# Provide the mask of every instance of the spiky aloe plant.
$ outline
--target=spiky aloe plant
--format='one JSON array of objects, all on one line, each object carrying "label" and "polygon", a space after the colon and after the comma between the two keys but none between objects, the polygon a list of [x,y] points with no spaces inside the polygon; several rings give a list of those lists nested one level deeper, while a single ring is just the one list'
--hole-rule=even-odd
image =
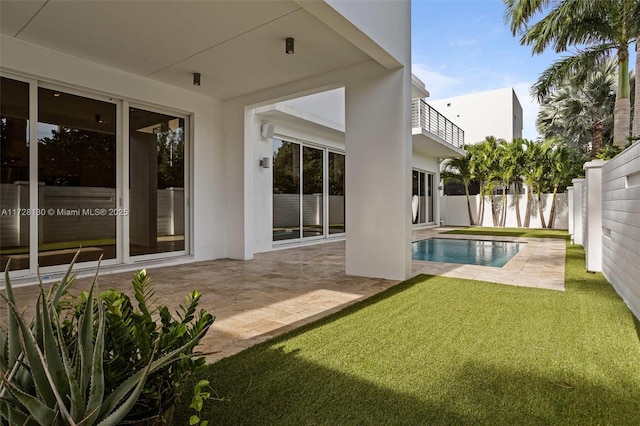
[{"label": "spiky aloe plant", "polygon": [[[64,340],[60,316],[61,298],[76,278],[70,274],[77,254],[59,285],[45,296],[42,284],[33,321],[28,325],[23,315],[18,311],[7,267],[5,272],[7,312],[7,329],[0,328],[0,415],[3,421],[11,425],[115,425],[126,416],[135,404],[150,373],[162,369],[179,359],[181,353],[194,344],[190,342],[161,356],[151,356],[151,360],[140,370],[131,375],[110,393],[106,392],[103,366],[105,331],[105,307],[101,300],[97,283],[97,271],[90,290],[84,301],[84,313],[78,318],[76,338],[70,342]],[[196,337],[199,341],[205,331]]]}]

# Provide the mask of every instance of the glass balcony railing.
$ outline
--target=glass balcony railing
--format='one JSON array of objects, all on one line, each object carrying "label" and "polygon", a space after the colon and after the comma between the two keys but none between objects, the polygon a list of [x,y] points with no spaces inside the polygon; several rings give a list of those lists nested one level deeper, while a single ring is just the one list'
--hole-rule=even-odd
[{"label": "glass balcony railing", "polygon": [[456,147],[461,148],[464,144],[464,131],[454,124],[448,119],[432,107],[423,99],[412,99],[412,128],[421,128],[432,134],[437,135],[446,142]]}]

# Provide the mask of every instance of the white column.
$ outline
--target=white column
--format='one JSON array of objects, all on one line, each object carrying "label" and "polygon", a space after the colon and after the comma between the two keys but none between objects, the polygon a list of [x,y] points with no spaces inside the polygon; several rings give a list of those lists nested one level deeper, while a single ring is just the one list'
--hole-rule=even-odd
[{"label": "white column", "polygon": [[567,189],[568,211],[568,231],[571,237],[572,242],[573,241],[574,231],[574,204],[573,199],[574,195],[574,188],[570,185]]},{"label": "white column", "polygon": [[586,270],[594,272],[598,272],[602,271],[602,166],[607,162],[603,160],[595,160],[584,164],[586,185],[586,199],[582,201],[585,202],[586,220],[585,232],[588,234],[584,236],[587,243],[585,246],[586,254]]},{"label": "white column", "polygon": [[383,70],[359,80],[350,82],[346,87],[346,171],[346,274],[402,280],[409,278],[411,267],[410,248],[411,228],[410,193],[412,142],[410,128],[410,98],[411,76],[408,69],[402,68],[390,71]]},{"label": "white column", "polygon": [[253,151],[254,139],[259,137],[259,133],[251,127],[251,122],[245,117],[249,114],[241,102],[232,102],[224,105],[224,127],[226,179],[225,183],[227,215],[226,238],[226,250],[228,258],[243,260],[249,260],[253,258],[253,168],[259,166],[253,162]]},{"label": "white column", "polygon": [[583,191],[584,179],[572,179],[573,187],[573,242],[574,244],[583,245]]}]

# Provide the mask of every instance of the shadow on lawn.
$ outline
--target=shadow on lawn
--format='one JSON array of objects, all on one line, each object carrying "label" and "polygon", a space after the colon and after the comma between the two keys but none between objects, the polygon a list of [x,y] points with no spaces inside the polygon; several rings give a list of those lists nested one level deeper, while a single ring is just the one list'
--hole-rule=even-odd
[{"label": "shadow on lawn", "polygon": [[[469,424],[563,425],[568,424],[633,424],[640,416],[640,388],[638,378],[620,370],[609,371],[606,378],[595,375],[596,379],[584,376],[582,360],[562,359],[542,371],[534,369],[525,362],[514,368],[498,359],[488,361],[479,354],[460,353],[458,366],[453,358],[449,365],[427,364],[414,371],[402,370],[403,359],[392,360],[378,359],[347,346],[326,362],[313,360],[313,355],[290,340],[310,330],[314,330],[398,294],[421,282],[435,278],[430,276],[419,276],[334,314],[211,365],[205,375],[222,401],[207,401],[202,417],[211,419],[211,424],[225,425],[392,424],[464,425]],[[187,419],[189,414],[187,393],[179,403],[176,418]],[[450,377],[440,372],[450,368]]]},{"label": "shadow on lawn", "polygon": [[[410,391],[398,391],[373,382],[378,378],[364,371],[373,381],[366,380],[348,373],[307,361],[300,349],[289,352],[276,345],[260,350],[250,350],[210,366],[208,377],[219,396],[224,397],[225,401],[208,401],[202,417],[218,425],[248,425],[267,424],[288,425],[325,424],[330,425],[361,424],[492,424],[545,425],[562,424],[632,424],[640,415],[637,403],[640,397],[637,383],[626,377],[625,392],[586,381],[569,373],[564,377],[543,376],[529,370],[523,365],[521,371],[504,370],[495,365],[468,363],[461,365],[452,378],[434,380],[430,372],[430,365],[412,373]],[[394,381],[391,385],[407,389],[405,384]],[[188,418],[187,412],[179,412],[177,418]],[[343,370],[350,370],[350,365],[345,365]]]}]

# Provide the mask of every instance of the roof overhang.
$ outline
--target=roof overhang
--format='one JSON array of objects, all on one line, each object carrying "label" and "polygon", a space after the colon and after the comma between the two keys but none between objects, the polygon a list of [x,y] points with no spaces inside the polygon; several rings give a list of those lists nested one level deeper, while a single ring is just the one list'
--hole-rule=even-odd
[{"label": "roof overhang", "polygon": [[[7,39],[39,46],[98,64],[159,81],[178,87],[223,100],[231,99],[360,64],[376,61],[385,68],[399,67],[399,62],[356,26],[324,1],[298,2],[286,0],[274,1],[204,1],[186,2],[178,1],[130,2],[108,1],[4,1],[0,1],[0,33]],[[295,39],[295,54],[285,54],[285,40],[288,36]],[[11,60],[0,51],[0,64],[11,71]],[[201,86],[194,85],[193,73],[201,73]]]}]

